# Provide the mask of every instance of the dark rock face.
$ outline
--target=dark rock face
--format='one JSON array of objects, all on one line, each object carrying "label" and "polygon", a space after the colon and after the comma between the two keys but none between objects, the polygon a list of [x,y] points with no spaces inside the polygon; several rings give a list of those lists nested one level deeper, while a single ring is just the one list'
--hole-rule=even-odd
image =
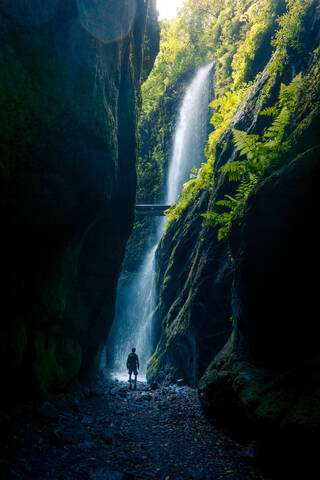
[{"label": "dark rock face", "polygon": [[320,358],[317,346],[317,326],[314,321],[314,315],[316,310],[317,286],[311,271],[317,271],[319,264],[319,257],[317,251],[316,219],[319,213],[319,204],[317,196],[320,168],[319,163],[320,149],[316,147],[295,158],[287,167],[275,172],[260,182],[257,190],[248,202],[245,217],[235,224],[231,242],[231,249],[236,260],[234,282],[234,309],[240,349],[250,347],[250,356],[256,365],[275,367],[298,367],[313,363]]},{"label": "dark rock face", "polygon": [[245,215],[233,227],[231,246],[235,261],[235,269],[233,295],[233,315],[235,327],[230,341],[208,368],[199,385],[200,397],[205,408],[218,424],[238,435],[257,436],[261,459],[269,464],[280,462],[294,468],[304,462],[315,461],[315,436],[320,427],[319,364],[320,360],[317,342],[320,330],[315,313],[317,309],[317,287],[312,272],[319,268],[315,222],[319,215],[318,193],[320,148],[316,147],[298,156],[288,165],[266,177],[258,186],[248,203]]},{"label": "dark rock face", "polygon": [[[145,76],[151,68],[158,46],[158,31],[154,1],[83,2],[70,1],[38,2],[12,2],[0,1],[1,48],[0,89],[0,115],[1,185],[0,204],[2,225],[1,246],[1,370],[2,383],[10,395],[12,377],[20,392],[26,384],[30,391],[45,392],[64,388],[79,376],[87,380],[95,371],[101,345],[106,338],[112,321],[117,280],[126,242],[132,226],[135,194],[136,118],[141,76]],[[120,9],[116,17],[114,8]]]},{"label": "dark rock face", "polygon": [[206,210],[211,195],[204,193],[192,207],[185,211],[181,218],[169,228],[162,240],[157,253],[159,296],[157,312],[161,326],[160,340],[155,353],[151,360],[148,370],[148,378],[153,381],[157,380],[164,372],[175,380],[182,378],[190,385],[196,385],[214,354],[218,352],[230,334],[232,326],[229,318],[231,314],[230,308],[231,266],[225,244],[217,244],[214,240],[215,232],[211,229],[201,227],[202,218],[200,214]]},{"label": "dark rock face", "polygon": [[[293,140],[293,147],[279,163],[268,168],[248,200],[245,213],[234,222],[230,237],[230,245],[216,241],[216,231],[202,226],[198,216],[226,194],[234,195],[233,186],[218,169],[223,165],[239,158],[232,141],[231,132],[226,131],[217,146],[214,184],[211,189],[198,195],[179,219],[170,226],[162,240],[158,253],[158,263],[160,291],[159,316],[161,323],[161,337],[147,373],[155,381],[164,371],[176,378],[183,377],[190,383],[196,383],[211,355],[211,361],[199,383],[199,394],[205,410],[219,426],[231,430],[234,434],[251,439],[253,434],[258,438],[258,452],[268,461],[280,461],[287,466],[315,453],[314,440],[320,427],[319,376],[319,325],[317,319],[317,285],[314,272],[320,270],[316,231],[319,212],[318,186],[319,182],[319,108],[320,90],[319,59],[310,55],[319,45],[319,13],[308,16],[300,56],[289,54],[281,76],[276,78],[266,105],[260,102],[260,94],[268,77],[267,70],[254,85],[247,103],[240,108],[233,119],[232,127],[250,133],[261,134],[265,126],[265,117],[258,115],[260,109],[274,104],[277,100],[281,81],[288,84],[298,72],[313,79],[312,89],[300,99],[295,115],[286,130],[286,138]],[[215,334],[225,329],[232,314],[233,329],[228,342],[214,343]]]},{"label": "dark rock face", "polygon": [[[229,341],[208,367],[199,384],[199,391],[203,406],[216,423],[237,435],[258,438],[258,455],[265,464],[297,468],[315,460],[315,438],[320,428],[319,375],[319,352],[317,341],[320,332],[315,313],[317,309],[317,287],[314,274],[319,268],[316,227],[319,210],[318,188],[319,182],[319,142],[320,122],[319,111],[314,108],[320,97],[319,60],[307,62],[307,49],[313,50],[319,43],[319,17],[314,16],[311,23],[316,28],[307,30],[307,40],[304,44],[306,49],[298,59],[290,58],[283,74],[288,79],[290,68],[313,77],[313,89],[301,100],[293,121],[287,128],[287,137],[295,140],[294,147],[280,162],[267,170],[248,199],[244,214],[237,218],[231,230],[230,247],[234,260],[233,265],[232,312],[234,328]],[[299,126],[305,122],[309,127],[299,136]]]}]

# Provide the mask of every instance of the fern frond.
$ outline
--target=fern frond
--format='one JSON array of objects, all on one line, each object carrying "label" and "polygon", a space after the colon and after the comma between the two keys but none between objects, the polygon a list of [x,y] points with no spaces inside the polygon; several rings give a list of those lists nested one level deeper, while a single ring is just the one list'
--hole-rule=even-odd
[{"label": "fern frond", "polygon": [[243,176],[246,172],[248,168],[247,162],[243,161],[235,161],[226,164],[219,169],[219,171],[221,171],[227,174],[230,181],[240,181]]},{"label": "fern frond", "polygon": [[229,200],[222,200],[224,199],[217,201],[216,204],[217,205],[229,208],[231,209],[233,205],[233,202]]},{"label": "fern frond", "polygon": [[203,226],[210,226],[214,227],[220,224],[221,223],[221,219],[219,214],[216,213],[211,211],[207,211],[206,213],[200,215],[204,218]]},{"label": "fern frond", "polygon": [[260,112],[260,115],[272,116],[276,116],[278,113],[278,109],[276,105],[275,105],[271,107],[268,107],[264,109]]},{"label": "fern frond", "polygon": [[301,71],[290,83],[289,85],[281,84],[279,96],[279,104],[282,108],[286,108],[291,111],[293,111],[295,107],[299,97],[301,91],[302,83],[302,76]]},{"label": "fern frond", "polygon": [[236,129],[232,129],[233,136],[233,140],[236,148],[240,153],[240,155],[246,155],[248,158],[255,151],[255,147],[256,143],[259,139],[259,135],[249,135],[245,132]]},{"label": "fern frond", "polygon": [[224,196],[231,201],[234,202],[235,202],[235,199],[229,195],[227,194]]},{"label": "fern frond", "polygon": [[278,141],[282,139],[284,132],[285,128],[288,124],[290,119],[290,112],[287,107],[283,107],[279,114],[274,120],[269,128],[265,131],[264,136],[265,139],[277,139]]},{"label": "fern frond", "polygon": [[221,239],[226,238],[230,230],[231,224],[230,225],[222,227],[218,230],[218,232],[217,237],[218,241],[223,240]]}]

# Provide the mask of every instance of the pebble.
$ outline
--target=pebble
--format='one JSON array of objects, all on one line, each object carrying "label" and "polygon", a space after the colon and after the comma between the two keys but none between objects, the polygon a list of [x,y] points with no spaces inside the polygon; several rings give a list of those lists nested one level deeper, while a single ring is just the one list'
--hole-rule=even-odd
[{"label": "pebble", "polygon": [[38,411],[39,416],[50,421],[53,421],[58,420],[59,416],[58,410],[55,406],[48,402],[43,402]]}]

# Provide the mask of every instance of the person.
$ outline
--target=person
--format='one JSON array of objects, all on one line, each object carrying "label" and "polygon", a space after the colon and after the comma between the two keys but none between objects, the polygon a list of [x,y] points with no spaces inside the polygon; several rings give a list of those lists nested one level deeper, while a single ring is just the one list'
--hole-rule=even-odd
[{"label": "person", "polygon": [[130,389],[132,389],[132,382],[131,377],[133,372],[135,377],[134,384],[134,390],[136,390],[137,374],[138,376],[139,362],[138,355],[135,353],[137,349],[133,348],[132,347],[132,351],[128,356],[126,365],[129,372],[129,377]]}]

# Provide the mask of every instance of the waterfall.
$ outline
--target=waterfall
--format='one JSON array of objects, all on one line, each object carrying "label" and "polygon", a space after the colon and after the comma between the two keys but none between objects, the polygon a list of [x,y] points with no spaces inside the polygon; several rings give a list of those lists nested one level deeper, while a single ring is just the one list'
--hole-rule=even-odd
[{"label": "waterfall", "polygon": [[[165,218],[155,219],[155,230],[148,242],[149,246],[145,254],[140,267],[134,278],[119,282],[114,323],[111,330],[106,351],[108,364],[119,378],[126,374],[126,359],[132,347],[136,347],[140,362],[140,374],[145,375],[148,361],[153,352],[155,344],[154,331],[154,311],[156,304],[156,290],[155,253],[164,230]],[[181,104],[173,141],[173,146],[169,165],[166,185],[163,197],[166,204],[171,204],[176,200],[185,182],[189,179],[190,171],[193,167],[199,167],[205,159],[203,152],[207,138],[208,128],[208,106],[210,97],[209,76],[213,63],[209,63],[199,68],[187,88]]]},{"label": "waterfall", "polygon": [[198,69],[191,83],[187,89],[183,99],[179,114],[179,118],[175,132],[172,156],[171,157],[168,172],[166,194],[166,203],[170,204],[175,201],[182,189],[183,185],[189,178],[190,170],[195,167],[199,167],[204,159],[203,151],[207,136],[207,131],[209,95],[209,73],[212,68],[213,62]]}]

